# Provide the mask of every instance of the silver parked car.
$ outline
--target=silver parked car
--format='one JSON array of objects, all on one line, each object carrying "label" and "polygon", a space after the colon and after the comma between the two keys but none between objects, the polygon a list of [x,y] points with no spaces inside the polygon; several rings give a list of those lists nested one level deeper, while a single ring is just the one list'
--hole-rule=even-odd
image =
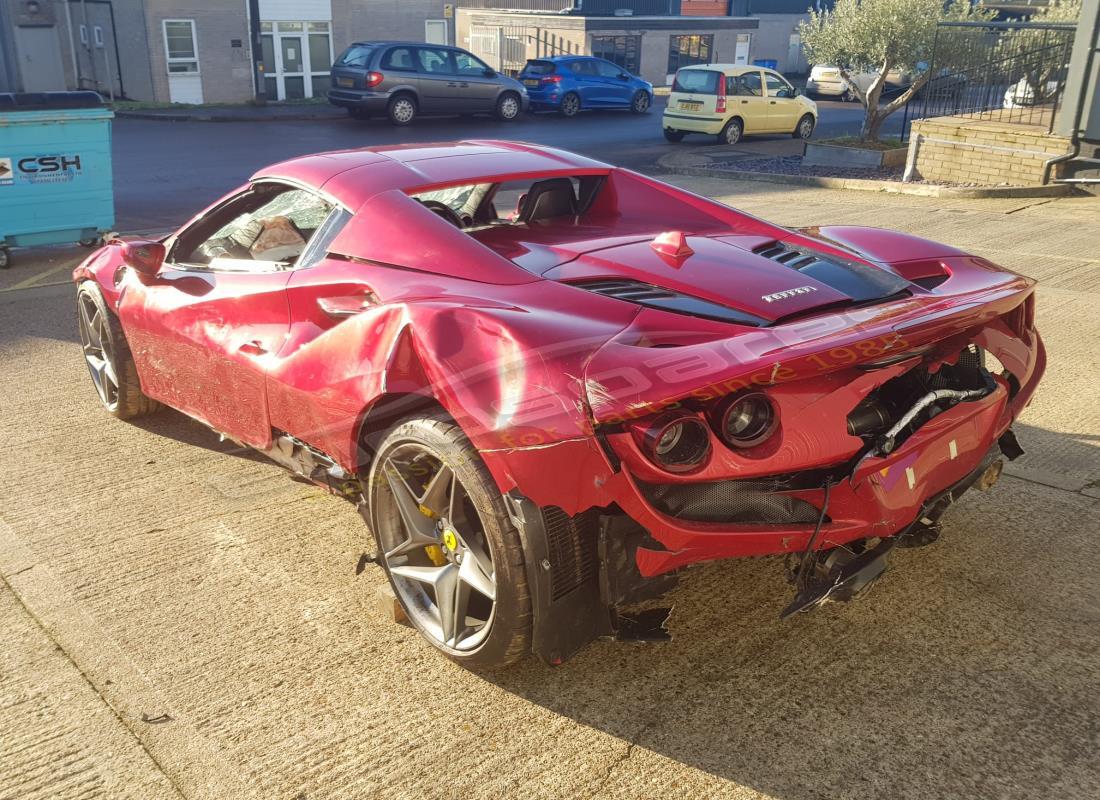
[{"label": "silver parked car", "polygon": [[403,42],[357,42],[349,46],[333,64],[328,99],[331,104],[346,108],[350,116],[362,119],[385,114],[394,125],[409,125],[419,114],[462,114],[489,113],[504,121],[515,120],[530,105],[527,91],[521,83],[495,71],[475,56],[460,48],[434,44]]}]

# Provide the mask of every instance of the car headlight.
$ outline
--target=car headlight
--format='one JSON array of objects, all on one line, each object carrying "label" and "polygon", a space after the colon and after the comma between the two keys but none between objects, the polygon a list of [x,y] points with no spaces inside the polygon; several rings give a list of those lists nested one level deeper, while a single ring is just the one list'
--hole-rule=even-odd
[{"label": "car headlight", "polygon": [[661,468],[671,472],[687,472],[697,469],[703,464],[710,452],[710,433],[706,425],[695,415],[670,412],[658,417],[648,424],[635,428],[635,436],[646,455]]},{"label": "car headlight", "polygon": [[743,449],[755,446],[763,442],[773,434],[777,426],[777,419],[774,408],[769,398],[762,392],[754,391],[735,395],[719,406],[712,419],[719,436],[732,447]]}]

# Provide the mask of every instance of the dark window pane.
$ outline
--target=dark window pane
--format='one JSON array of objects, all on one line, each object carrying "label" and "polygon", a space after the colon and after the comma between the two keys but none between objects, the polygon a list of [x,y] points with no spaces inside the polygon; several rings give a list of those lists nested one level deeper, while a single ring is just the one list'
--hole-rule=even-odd
[{"label": "dark window pane", "polygon": [[305,98],[305,86],[303,77],[299,76],[297,77],[287,77],[284,79],[285,95],[284,99],[291,100]]},{"label": "dark window pane", "polygon": [[713,49],[713,35],[681,35],[670,37],[670,45],[668,67],[668,72],[672,73],[681,68],[695,64],[710,62]]},{"label": "dark window pane", "polygon": [[464,52],[455,52],[454,56],[457,74],[469,76],[482,76],[487,68],[488,69],[487,65],[482,62],[472,55]]},{"label": "dark window pane", "polygon": [[261,36],[261,46],[262,62],[265,74],[274,75],[276,70],[275,61],[273,36],[268,34]]},{"label": "dark window pane", "polygon": [[310,68],[312,72],[320,72],[329,70],[331,62],[329,39],[328,33],[313,33],[308,36],[308,41],[310,60]]},{"label": "dark window pane", "polygon": [[719,72],[712,70],[701,70],[685,69],[677,73],[672,91],[708,94],[717,94]]},{"label": "dark window pane", "polygon": [[426,73],[437,74],[453,74],[453,68],[451,62],[449,51],[439,49],[421,48],[417,51],[421,70]]},{"label": "dark window pane", "polygon": [[529,60],[523,70],[530,75],[542,75],[554,73],[555,68],[554,63],[549,61],[533,60]]},{"label": "dark window pane", "polygon": [[264,81],[264,88],[265,96],[269,99],[277,99],[277,81],[275,77],[265,76]]},{"label": "dark window pane", "polygon": [[371,46],[353,45],[346,49],[337,61],[337,65],[356,67],[366,67],[372,50]]},{"label": "dark window pane", "polygon": [[640,36],[592,36],[592,55],[613,63],[629,72],[635,73],[639,72],[639,56]]},{"label": "dark window pane", "polygon": [[407,47],[392,48],[382,59],[381,68],[400,71],[416,71],[412,49]]},{"label": "dark window pane", "polygon": [[312,97],[325,97],[330,84],[330,79],[328,75],[316,75],[311,77],[312,89]]}]

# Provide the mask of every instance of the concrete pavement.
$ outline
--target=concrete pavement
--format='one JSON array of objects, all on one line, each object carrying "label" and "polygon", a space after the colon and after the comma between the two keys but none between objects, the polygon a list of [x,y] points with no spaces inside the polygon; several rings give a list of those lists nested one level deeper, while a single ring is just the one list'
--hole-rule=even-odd
[{"label": "concrete pavement", "polygon": [[[950,201],[677,177],[673,181],[783,224],[873,224],[952,242],[1042,280],[1038,318],[1051,354],[1047,378],[1018,431],[1027,455],[991,494],[972,493],[948,513],[944,537],[933,547],[902,553],[868,599],[780,622],[776,617],[789,592],[775,559],[716,563],[688,572],[675,594],[671,644],[595,643],[560,669],[529,662],[499,675],[473,675],[441,659],[409,629],[376,618],[371,597],[384,580],[375,568],[355,575],[367,534],[352,507],[288,479],[278,467],[232,450],[196,424],[167,411],[134,425],[113,421],[99,410],[77,348],[69,286],[43,286],[59,276],[29,253],[3,279],[27,287],[0,293],[0,360],[6,379],[0,422],[5,501],[0,510],[0,575],[34,618],[0,594],[8,650],[0,659],[0,798],[26,796],[30,771],[61,786],[73,763],[36,712],[11,711],[23,695],[54,699],[54,714],[83,722],[75,736],[100,769],[125,779],[86,792],[118,797],[121,784],[196,797],[647,797],[816,798],[1093,797],[1100,780],[1095,721],[1100,715],[1100,610],[1095,539],[1100,527],[1096,335],[1100,334],[1100,200],[1085,199]],[[27,743],[26,752],[10,761],[14,738]]]}]

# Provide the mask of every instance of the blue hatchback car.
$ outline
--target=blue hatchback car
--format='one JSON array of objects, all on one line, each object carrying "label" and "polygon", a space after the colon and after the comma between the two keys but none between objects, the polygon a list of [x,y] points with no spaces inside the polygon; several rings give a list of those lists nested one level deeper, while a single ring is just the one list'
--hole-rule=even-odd
[{"label": "blue hatchback car", "polygon": [[528,60],[518,78],[527,89],[532,110],[556,110],[565,117],[573,117],[582,109],[615,108],[629,109],[638,114],[647,112],[652,104],[653,85],[633,75],[614,63],[595,57],[569,55]]}]

